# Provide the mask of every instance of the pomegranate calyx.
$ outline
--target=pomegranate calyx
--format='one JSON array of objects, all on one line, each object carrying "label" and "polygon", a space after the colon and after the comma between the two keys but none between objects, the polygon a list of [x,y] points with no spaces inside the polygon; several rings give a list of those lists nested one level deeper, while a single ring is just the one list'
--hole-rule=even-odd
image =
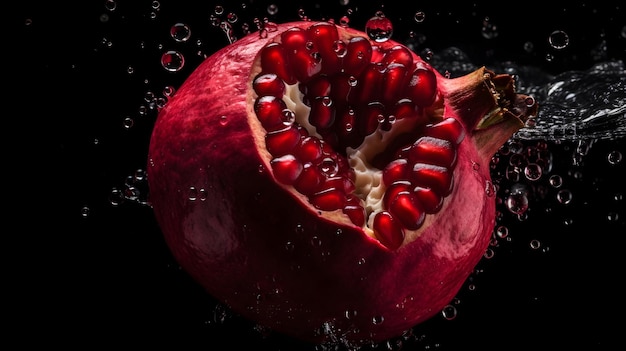
[{"label": "pomegranate calyx", "polygon": [[477,148],[485,159],[489,159],[499,148],[504,143],[518,130],[524,126],[526,120],[537,113],[538,106],[532,97],[515,92],[515,82],[513,76],[506,74],[497,74],[483,66],[467,75],[442,81],[441,86],[445,102],[445,108],[453,110],[457,114],[465,116],[460,122],[464,124],[465,129],[473,132],[473,139]]}]

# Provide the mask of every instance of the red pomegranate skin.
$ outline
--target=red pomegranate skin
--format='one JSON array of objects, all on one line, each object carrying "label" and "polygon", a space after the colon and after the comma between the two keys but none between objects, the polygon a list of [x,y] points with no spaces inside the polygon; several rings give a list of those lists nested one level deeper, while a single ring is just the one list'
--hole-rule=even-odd
[{"label": "red pomegranate skin", "polygon": [[[210,294],[244,317],[284,334],[313,343],[346,340],[353,343],[378,342],[392,338],[435,315],[454,298],[488,247],[495,219],[495,198],[489,171],[490,157],[519,125],[515,124],[479,149],[473,128],[481,116],[466,118],[443,102],[448,111],[444,114],[460,119],[468,131],[465,140],[458,146],[453,189],[438,214],[427,216],[419,237],[404,243],[398,250],[390,250],[344,217],[340,211],[321,212],[312,207],[305,197],[279,183],[273,176],[269,162],[271,158],[258,134],[261,127],[253,112],[254,92],[251,88],[253,63],[262,47],[276,35],[291,27],[309,27],[311,22],[279,24],[276,32],[263,39],[256,33],[243,38],[206,59],[188,78],[162,110],[155,124],[149,147],[148,174],[150,202],[165,239],[176,260]],[[441,92],[453,87],[445,85],[446,78],[436,72]],[[354,35],[367,36],[353,29],[338,28]],[[389,47],[399,44],[390,40],[376,45]]]}]

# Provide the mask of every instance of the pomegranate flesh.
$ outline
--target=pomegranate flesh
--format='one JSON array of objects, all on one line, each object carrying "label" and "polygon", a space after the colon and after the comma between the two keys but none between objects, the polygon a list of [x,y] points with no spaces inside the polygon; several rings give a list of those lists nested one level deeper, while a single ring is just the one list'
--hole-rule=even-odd
[{"label": "pomegranate flesh", "polygon": [[495,196],[489,173],[491,156],[538,109],[532,98],[515,92],[511,75],[497,74],[484,67],[463,77],[447,78],[398,41],[374,42],[363,32],[325,22],[305,21],[281,24],[265,39],[254,33],[211,55],[192,73],[162,109],[155,124],[149,147],[148,176],[151,204],[166,241],[179,264],[212,295],[241,315],[279,332],[314,343],[342,340],[356,344],[387,340],[434,316],[453,299],[488,247],[495,219]]}]

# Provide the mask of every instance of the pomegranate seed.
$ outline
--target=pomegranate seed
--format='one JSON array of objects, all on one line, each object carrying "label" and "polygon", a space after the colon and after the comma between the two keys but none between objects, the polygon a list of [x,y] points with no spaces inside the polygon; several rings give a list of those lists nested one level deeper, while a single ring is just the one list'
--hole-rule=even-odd
[{"label": "pomegranate seed", "polygon": [[311,204],[317,208],[324,211],[333,211],[338,209],[342,209],[345,205],[346,200],[346,196],[344,192],[340,189],[332,188],[327,189],[323,190],[316,193],[311,196],[310,199]]},{"label": "pomegranate seed", "polygon": [[452,117],[447,117],[442,121],[436,124],[429,126],[425,131],[426,135],[438,138],[447,140],[458,145],[461,143],[465,136],[465,130],[463,126],[459,121]]},{"label": "pomegranate seed", "polygon": [[335,25],[327,22],[318,22],[309,27],[307,31],[308,31],[309,36],[315,45],[321,57],[322,63],[322,73],[333,74],[339,71],[341,67],[341,61],[336,52],[335,51],[335,44],[339,39],[337,30]]},{"label": "pomegranate seed", "polygon": [[292,126],[283,129],[269,132],[265,135],[266,148],[274,157],[278,157],[286,155],[291,153],[300,141],[301,136],[299,130]]},{"label": "pomegranate seed", "polygon": [[388,50],[384,55],[382,61],[383,65],[387,66],[391,64],[396,63],[404,65],[404,67],[413,67],[413,56],[407,47],[399,45],[396,45]]},{"label": "pomegranate seed", "polygon": [[311,103],[311,109],[309,115],[309,122],[317,128],[326,129],[330,128],[334,124],[335,120],[335,107],[332,99],[328,96],[319,96],[314,99]]},{"label": "pomegranate seed", "polygon": [[401,180],[395,182],[388,185],[383,198],[383,206],[385,209],[389,209],[391,204],[395,199],[399,193],[403,192],[412,191],[413,187],[410,181],[405,180]]},{"label": "pomegranate seed", "polygon": [[408,160],[403,158],[402,158],[391,161],[385,168],[382,173],[382,177],[384,184],[389,185],[397,181],[402,180],[407,180],[408,170],[409,169]]},{"label": "pomegranate seed", "polygon": [[372,47],[369,41],[363,37],[354,37],[348,42],[345,55],[343,59],[343,67],[345,75],[358,77],[369,64],[371,62],[372,54]]},{"label": "pomegranate seed", "polygon": [[385,68],[383,75],[381,92],[382,90],[382,100],[386,103],[395,103],[398,99],[398,95],[402,92],[406,85],[407,75],[407,71],[406,67],[402,64],[398,63],[391,63]]},{"label": "pomegranate seed", "polygon": [[311,163],[305,163],[301,172],[297,180],[293,184],[296,190],[302,194],[307,196],[311,195],[319,189],[321,184],[324,180],[324,175]]},{"label": "pomegranate seed", "polygon": [[321,71],[321,65],[319,59],[315,56],[315,52],[312,52],[307,49],[301,49],[293,52],[289,52],[289,60],[291,64],[294,75],[299,82],[307,83],[310,79]]},{"label": "pomegranate seed", "polygon": [[440,210],[443,203],[443,197],[438,194],[431,189],[418,186],[414,188],[413,193],[416,199],[416,201],[420,203],[423,208],[425,213],[430,214],[436,213]]},{"label": "pomegranate seed", "polygon": [[391,112],[396,118],[396,120],[401,120],[405,118],[414,118],[418,116],[415,105],[413,103],[410,99],[401,99],[392,107]]},{"label": "pomegranate seed", "polygon": [[255,100],[254,110],[263,127],[269,132],[270,132],[285,128],[283,116],[283,112],[287,107],[283,100],[274,96],[263,96]]},{"label": "pomegranate seed", "polygon": [[406,94],[418,107],[428,107],[434,102],[437,92],[437,82],[435,73],[430,69],[423,65],[416,65],[417,67],[411,75]]},{"label": "pomegranate seed", "polygon": [[324,75],[318,75],[307,83],[303,92],[309,100],[313,100],[317,97],[330,95],[331,91],[331,83],[328,76]]},{"label": "pomegranate seed", "polygon": [[377,100],[379,98],[383,76],[382,65],[375,63],[370,63],[359,76],[357,86],[351,92],[349,96],[349,102],[355,105],[358,105]]},{"label": "pomegranate seed", "polygon": [[263,49],[261,55],[261,66],[263,72],[274,72],[281,79],[288,84],[293,84],[297,82],[291,72],[291,66],[282,45],[279,43],[273,42],[266,45]]},{"label": "pomegranate seed", "polygon": [[350,219],[352,223],[359,227],[363,227],[365,225],[365,221],[366,213],[364,208],[360,206],[348,205],[346,205],[343,209],[343,213],[347,215]]},{"label": "pomegranate seed", "polygon": [[345,74],[341,73],[334,75],[330,78],[331,84],[331,91],[330,95],[334,101],[340,102],[345,104],[347,102],[349,94],[356,85],[356,78]]},{"label": "pomegranate seed", "polygon": [[287,30],[281,34],[281,43],[285,48],[287,52],[291,52],[298,51],[302,49],[306,49],[306,45],[308,40],[308,36],[305,30],[297,27],[294,27]]},{"label": "pomegranate seed", "polygon": [[389,207],[389,211],[393,216],[396,219],[406,228],[410,230],[418,230],[422,225],[425,218],[425,213],[419,202],[418,202],[411,191],[403,191],[398,193],[394,200],[392,200]]},{"label": "pomegranate seed", "polygon": [[274,176],[282,183],[288,185],[292,185],[294,181],[298,178],[300,174],[303,169],[303,165],[291,154],[286,155],[273,159],[270,163],[273,171]]},{"label": "pomegranate seed", "polygon": [[262,96],[271,95],[280,98],[284,95],[285,89],[285,84],[282,79],[279,78],[277,74],[273,73],[263,73],[265,74],[260,74],[254,79],[253,84],[253,88],[257,94],[257,95]]},{"label": "pomegranate seed", "polygon": [[381,116],[384,116],[385,111],[383,103],[377,102],[372,102],[367,104],[364,110],[360,114],[358,120],[358,129],[360,134],[364,137],[371,134],[376,131],[379,125]]},{"label": "pomegranate seed", "polygon": [[400,226],[390,213],[386,211],[383,211],[376,214],[374,218],[373,225],[374,234],[383,245],[392,250],[397,249],[402,243],[404,239],[404,234],[402,229]]},{"label": "pomegranate seed", "polygon": [[321,142],[318,138],[309,136],[303,138],[300,143],[298,150],[296,151],[296,155],[301,162],[310,162],[314,161],[318,159],[322,156],[322,147]]},{"label": "pomegranate seed", "polygon": [[413,184],[417,186],[426,187],[430,188],[442,196],[446,196],[450,193],[452,186],[452,175],[448,169],[444,167],[421,163],[416,163],[413,168],[410,177]]},{"label": "pomegranate seed", "polygon": [[377,45],[372,47],[372,55],[371,62],[381,63],[384,58],[385,54],[384,50],[379,46],[378,47]]},{"label": "pomegranate seed", "polygon": [[414,144],[409,152],[409,160],[413,163],[426,163],[444,167],[451,168],[455,165],[457,155],[456,150],[452,143],[450,141],[427,136],[420,137]]}]

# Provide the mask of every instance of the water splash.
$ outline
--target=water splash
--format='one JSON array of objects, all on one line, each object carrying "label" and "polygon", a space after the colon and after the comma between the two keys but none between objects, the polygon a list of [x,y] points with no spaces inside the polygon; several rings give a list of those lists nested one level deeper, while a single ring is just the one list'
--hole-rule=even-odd
[{"label": "water splash", "polygon": [[[517,132],[514,137],[525,140],[542,140],[555,141],[588,139],[616,139],[626,137],[626,70],[624,61],[614,60],[598,63],[586,70],[564,72],[557,75],[551,75],[536,67],[517,65],[511,62],[504,62],[488,68],[498,72],[504,72],[516,76],[517,91],[533,96],[539,105],[538,115],[532,119],[532,123]],[[472,63],[467,54],[455,47],[451,47],[435,54],[429,62],[441,72],[447,72],[453,77],[466,74],[478,68]]]}]

